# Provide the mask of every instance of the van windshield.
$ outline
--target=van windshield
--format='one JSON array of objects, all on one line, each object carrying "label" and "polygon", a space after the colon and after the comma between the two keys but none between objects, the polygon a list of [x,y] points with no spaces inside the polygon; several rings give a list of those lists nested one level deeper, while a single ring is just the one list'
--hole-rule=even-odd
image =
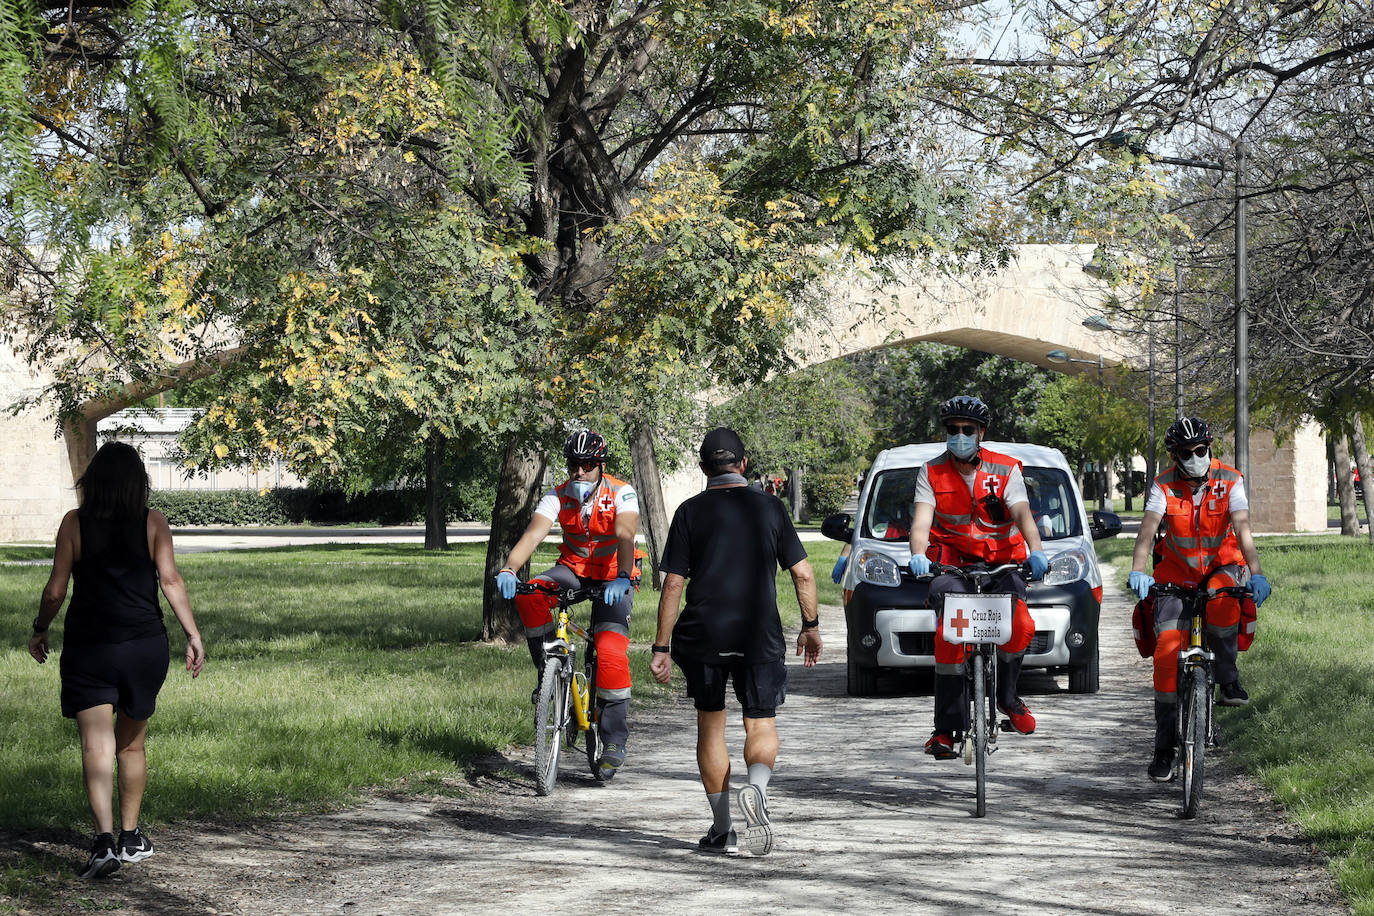
[{"label": "van windshield", "polygon": [[[1043,540],[1082,536],[1081,518],[1068,475],[1058,468],[1023,466],[1029,504]],[[862,522],[862,536],[879,540],[906,541],[910,533],[914,486],[920,467],[894,469],[882,472],[874,482]]]}]

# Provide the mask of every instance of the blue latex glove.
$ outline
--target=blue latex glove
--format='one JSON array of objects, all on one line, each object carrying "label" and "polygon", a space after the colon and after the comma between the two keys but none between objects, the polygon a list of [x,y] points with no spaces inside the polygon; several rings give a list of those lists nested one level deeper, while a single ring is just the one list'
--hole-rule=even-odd
[{"label": "blue latex glove", "polygon": [[628,573],[621,572],[617,578],[606,585],[603,594],[603,601],[608,605],[615,606],[632,591],[633,586]]},{"label": "blue latex glove", "polygon": [[518,580],[515,574],[507,570],[502,570],[495,578],[498,591],[502,597],[509,600],[514,597]]},{"label": "blue latex glove", "polygon": [[1031,573],[1031,578],[1035,580],[1043,579],[1049,568],[1049,562],[1047,556],[1043,550],[1035,550],[1030,553],[1028,557]]},{"label": "blue latex glove", "polygon": [[1143,572],[1137,571],[1132,571],[1129,576],[1128,583],[1130,588],[1135,591],[1139,599],[1144,600],[1148,595],[1150,589],[1154,584],[1155,581],[1153,577]]},{"label": "blue latex glove", "polygon": [[1262,573],[1251,576],[1249,584],[1252,591],[1255,604],[1257,608],[1267,599],[1271,592],[1271,587],[1266,577]]},{"label": "blue latex glove", "polygon": [[843,577],[847,567],[848,557],[842,554],[837,560],[832,570],[831,575],[832,582],[839,584]]},{"label": "blue latex glove", "polygon": [[911,558],[908,565],[911,572],[917,576],[924,576],[930,574],[931,563],[930,559],[924,554],[914,554]]}]

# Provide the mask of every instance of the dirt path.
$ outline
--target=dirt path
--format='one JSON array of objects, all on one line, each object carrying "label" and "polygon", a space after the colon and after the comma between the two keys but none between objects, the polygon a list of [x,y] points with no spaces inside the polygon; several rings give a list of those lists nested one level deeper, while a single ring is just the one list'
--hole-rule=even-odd
[{"label": "dirt path", "polygon": [[[793,669],[790,696],[780,719],[784,753],[771,790],[778,845],[768,858],[708,858],[694,849],[710,818],[695,770],[693,715],[687,700],[637,716],[628,767],[612,785],[599,789],[570,761],[555,797],[538,799],[531,790],[527,756],[496,760],[464,799],[380,798],[341,814],[275,822],[235,832],[159,831],[159,855],[84,895],[142,914],[355,914],[612,912],[616,913],[865,911],[1126,914],[1348,914],[1321,860],[1252,781],[1223,766],[1211,772],[1203,814],[1192,823],[1177,819],[1178,787],[1152,785],[1143,774],[1148,755],[1148,668],[1129,643],[1127,600],[1110,592],[1104,613],[1102,693],[1075,697],[1047,677],[1026,677],[1022,690],[1040,721],[1033,737],[1006,736],[990,764],[989,817],[972,819],[973,771],[958,761],[937,763],[920,752],[930,724],[930,697],[910,694],[855,700],[844,696],[842,615],[837,607],[823,610],[828,657],[816,670]],[[736,718],[729,738],[737,756],[743,737]]]}]

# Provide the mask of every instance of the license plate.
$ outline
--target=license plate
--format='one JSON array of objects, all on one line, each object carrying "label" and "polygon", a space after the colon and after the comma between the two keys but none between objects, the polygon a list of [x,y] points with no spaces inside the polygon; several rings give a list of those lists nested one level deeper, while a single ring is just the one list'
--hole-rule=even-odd
[{"label": "license plate", "polygon": [[949,594],[945,596],[943,627],[943,635],[946,642],[954,644],[980,644],[984,643],[1001,644],[1006,642],[1012,637],[1012,613],[1014,594],[985,593],[981,594]]}]

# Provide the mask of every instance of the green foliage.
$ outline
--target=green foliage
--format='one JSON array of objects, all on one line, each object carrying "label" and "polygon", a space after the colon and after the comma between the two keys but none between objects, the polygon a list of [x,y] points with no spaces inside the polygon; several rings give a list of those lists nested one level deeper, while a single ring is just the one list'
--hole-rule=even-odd
[{"label": "green foliage", "polygon": [[871,411],[868,396],[842,362],[836,361],[778,377],[743,392],[733,400],[711,411],[708,424],[729,426],[739,434],[750,456],[750,470],[783,475],[790,468],[804,467],[809,474],[837,474],[851,477],[859,471],[869,451],[872,436]]},{"label": "green foliage", "polygon": [[[173,526],[265,526],[299,524],[328,525],[365,523],[379,525],[399,525],[423,522],[425,511],[425,493],[423,489],[375,490],[360,494],[350,494],[337,490],[319,490],[304,488],[274,488],[261,492],[254,490],[155,490],[150,499],[150,507],[163,512]],[[449,501],[448,516],[449,521],[473,521],[488,518],[495,491],[490,483],[483,484],[473,481],[458,491]]]},{"label": "green foliage", "polygon": [[853,474],[833,473],[812,473],[803,476],[803,488],[806,505],[813,515],[822,517],[839,512],[855,485],[855,478]]}]

